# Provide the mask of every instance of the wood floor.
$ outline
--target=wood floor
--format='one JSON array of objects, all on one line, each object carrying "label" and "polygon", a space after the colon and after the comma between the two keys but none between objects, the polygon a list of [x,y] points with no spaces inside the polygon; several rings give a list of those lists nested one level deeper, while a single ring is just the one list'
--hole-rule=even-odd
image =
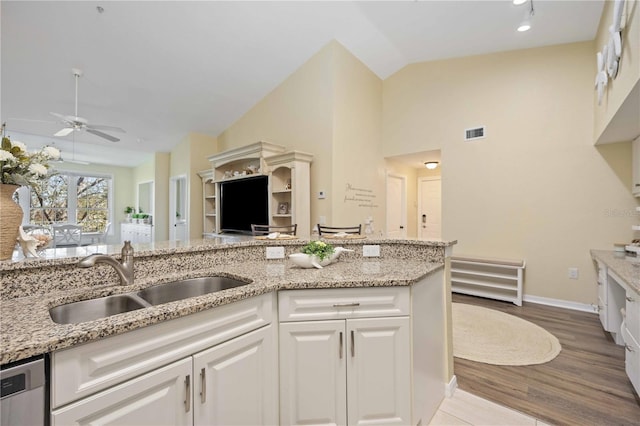
[{"label": "wood floor", "polygon": [[460,388],[473,394],[521,412],[551,424],[564,425],[640,425],[640,401],[624,371],[624,348],[615,344],[608,333],[602,329],[597,315],[588,313],[528,303],[521,307],[505,302],[454,294],[452,301],[482,306],[502,311],[530,321],[544,328],[558,338],[562,346],[562,352],[553,360],[545,364],[513,367],[492,365],[454,358],[454,370]]}]

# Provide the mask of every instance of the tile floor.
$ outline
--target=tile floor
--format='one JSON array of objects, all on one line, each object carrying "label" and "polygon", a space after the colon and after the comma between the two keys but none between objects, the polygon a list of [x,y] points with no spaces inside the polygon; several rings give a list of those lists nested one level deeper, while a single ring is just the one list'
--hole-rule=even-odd
[{"label": "tile floor", "polygon": [[542,426],[548,426],[547,424],[534,418],[494,403],[457,388],[452,397],[444,399],[437,412],[429,424],[433,426],[456,425],[467,425],[480,426],[497,425],[514,426],[519,425]]}]

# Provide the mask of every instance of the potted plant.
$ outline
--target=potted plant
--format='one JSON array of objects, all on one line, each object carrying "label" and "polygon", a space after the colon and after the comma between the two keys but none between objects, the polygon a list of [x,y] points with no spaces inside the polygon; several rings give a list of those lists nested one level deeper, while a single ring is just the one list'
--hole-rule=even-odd
[{"label": "potted plant", "polygon": [[294,264],[302,268],[316,268],[320,269],[324,266],[326,266],[335,261],[336,261],[342,252],[351,252],[352,250],[339,247],[335,248],[331,245],[322,241],[314,240],[303,246],[301,253],[294,253],[288,256]]},{"label": "potted plant", "polygon": [[126,206],[128,207],[125,207],[124,212],[126,215],[126,220],[127,222],[131,222],[132,216],[133,211],[134,213],[134,208],[130,206]]}]

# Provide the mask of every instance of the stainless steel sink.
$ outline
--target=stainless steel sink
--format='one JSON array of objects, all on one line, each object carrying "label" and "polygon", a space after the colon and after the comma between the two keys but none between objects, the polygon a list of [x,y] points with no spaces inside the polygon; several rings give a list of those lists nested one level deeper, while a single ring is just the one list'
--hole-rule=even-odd
[{"label": "stainless steel sink", "polygon": [[53,321],[60,324],[68,324],[77,323],[94,320],[140,309],[150,306],[143,300],[139,300],[135,295],[125,294],[121,294],[70,303],[54,307],[50,309],[50,314]]},{"label": "stainless steel sink", "polygon": [[149,287],[137,293],[137,295],[151,304],[156,305],[203,295],[249,284],[248,282],[237,280],[232,278],[215,276],[213,277],[207,277],[188,279],[165,283]]}]

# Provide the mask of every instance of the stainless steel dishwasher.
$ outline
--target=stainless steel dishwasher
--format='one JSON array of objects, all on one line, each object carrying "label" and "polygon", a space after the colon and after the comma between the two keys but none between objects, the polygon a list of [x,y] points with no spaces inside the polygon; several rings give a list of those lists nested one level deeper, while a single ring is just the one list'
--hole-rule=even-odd
[{"label": "stainless steel dishwasher", "polygon": [[29,359],[25,362],[14,363],[3,366],[0,372],[1,391],[0,402],[0,426],[40,426],[46,424],[45,403],[46,393],[45,382],[45,362],[43,357]]}]

